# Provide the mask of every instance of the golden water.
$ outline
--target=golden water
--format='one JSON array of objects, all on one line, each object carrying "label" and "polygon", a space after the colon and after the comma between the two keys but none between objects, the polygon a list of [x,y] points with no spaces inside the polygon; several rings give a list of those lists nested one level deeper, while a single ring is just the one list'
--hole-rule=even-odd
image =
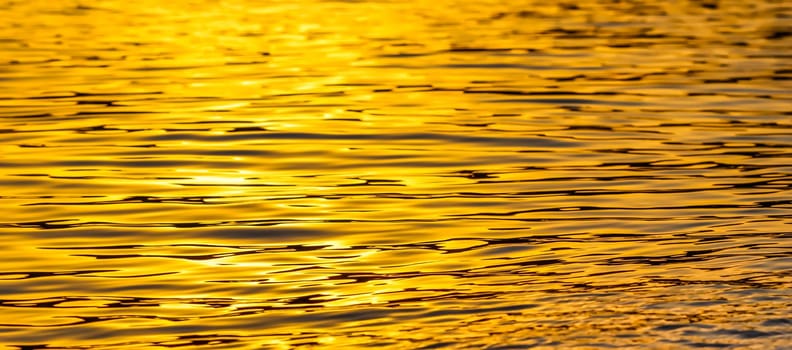
[{"label": "golden water", "polygon": [[0,3],[0,231],[0,344],[19,349],[141,349],[179,347],[215,349],[390,348],[540,349],[629,347],[782,349],[792,346],[791,260],[792,110],[792,7],[786,1],[387,1],[117,0],[73,1],[15,0]]}]

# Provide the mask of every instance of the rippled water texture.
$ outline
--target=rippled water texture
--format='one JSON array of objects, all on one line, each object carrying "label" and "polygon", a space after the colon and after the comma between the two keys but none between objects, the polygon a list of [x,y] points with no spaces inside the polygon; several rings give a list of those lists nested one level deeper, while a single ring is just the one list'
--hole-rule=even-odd
[{"label": "rippled water texture", "polygon": [[711,348],[786,349],[792,348],[792,103],[792,5],[784,1],[367,1],[14,0],[0,3],[0,292],[0,344],[13,349],[144,349],[178,347],[209,349],[372,348],[403,349]]}]

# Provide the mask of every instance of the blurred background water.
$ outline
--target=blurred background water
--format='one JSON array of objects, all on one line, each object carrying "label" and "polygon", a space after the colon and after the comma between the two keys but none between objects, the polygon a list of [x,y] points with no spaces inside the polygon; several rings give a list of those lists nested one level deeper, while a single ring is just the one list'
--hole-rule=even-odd
[{"label": "blurred background water", "polygon": [[475,0],[355,1],[151,0],[17,1],[0,2],[0,233],[0,345],[21,349],[229,348],[242,349],[332,348],[587,349],[618,347],[787,349],[792,347],[791,287],[792,160],[792,5],[786,1],[501,1]]}]

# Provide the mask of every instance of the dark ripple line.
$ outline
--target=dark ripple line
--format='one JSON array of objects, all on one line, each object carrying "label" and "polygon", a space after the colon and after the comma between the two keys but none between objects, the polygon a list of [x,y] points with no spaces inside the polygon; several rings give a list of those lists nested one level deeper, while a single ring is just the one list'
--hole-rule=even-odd
[{"label": "dark ripple line", "polygon": [[618,216],[584,217],[576,217],[558,218],[554,217],[532,218],[471,217],[462,217],[427,219],[403,219],[381,220],[347,219],[272,219],[196,222],[166,222],[144,223],[127,223],[104,221],[89,221],[74,223],[65,223],[73,219],[60,219],[40,221],[11,223],[0,223],[0,228],[27,228],[50,229],[64,229],[82,227],[116,227],[131,228],[154,227],[190,228],[211,227],[241,227],[245,226],[258,227],[274,226],[292,224],[319,223],[337,224],[360,223],[431,223],[466,220],[471,221],[539,222],[590,221],[606,221],[610,220],[625,221],[671,221],[675,220],[684,221],[737,220],[747,220],[759,217],[764,219],[779,220],[792,218],[792,214],[779,214],[775,215],[727,215],[670,216],[660,217]]},{"label": "dark ripple line", "polygon": [[155,141],[188,139],[225,141],[240,140],[259,140],[263,141],[274,140],[333,140],[356,141],[405,141],[409,140],[442,141],[452,143],[467,143],[486,144],[502,146],[566,147],[578,146],[577,142],[563,141],[547,137],[538,137],[534,135],[522,137],[498,137],[472,136],[460,134],[421,133],[360,134],[333,134],[298,132],[273,132],[221,135],[170,134],[146,136],[145,139]]},{"label": "dark ripple line", "polygon": [[[627,210],[631,211],[635,210],[639,211],[648,210],[676,210],[699,209],[731,209],[754,208],[775,208],[780,206],[792,204],[792,200],[775,200],[773,201],[762,201],[751,204],[711,204],[699,205],[677,206],[639,207],[611,207],[589,206],[573,206],[549,208],[544,208],[503,212],[486,212],[462,214],[446,214],[446,216],[512,216],[526,213],[543,212],[589,211],[612,210]],[[778,209],[792,209],[789,207],[782,207]]]}]

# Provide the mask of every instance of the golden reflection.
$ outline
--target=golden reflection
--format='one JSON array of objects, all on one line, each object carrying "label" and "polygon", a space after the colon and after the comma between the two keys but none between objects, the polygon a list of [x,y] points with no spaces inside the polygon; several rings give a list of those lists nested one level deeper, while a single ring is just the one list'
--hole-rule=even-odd
[{"label": "golden reflection", "polygon": [[790,8],[779,1],[465,1],[161,1],[11,1],[0,5],[0,194],[0,231],[6,242],[0,262],[0,345],[18,349],[232,348],[236,349],[363,348],[670,348],[704,347],[782,349],[790,344],[788,251],[790,154]]}]

